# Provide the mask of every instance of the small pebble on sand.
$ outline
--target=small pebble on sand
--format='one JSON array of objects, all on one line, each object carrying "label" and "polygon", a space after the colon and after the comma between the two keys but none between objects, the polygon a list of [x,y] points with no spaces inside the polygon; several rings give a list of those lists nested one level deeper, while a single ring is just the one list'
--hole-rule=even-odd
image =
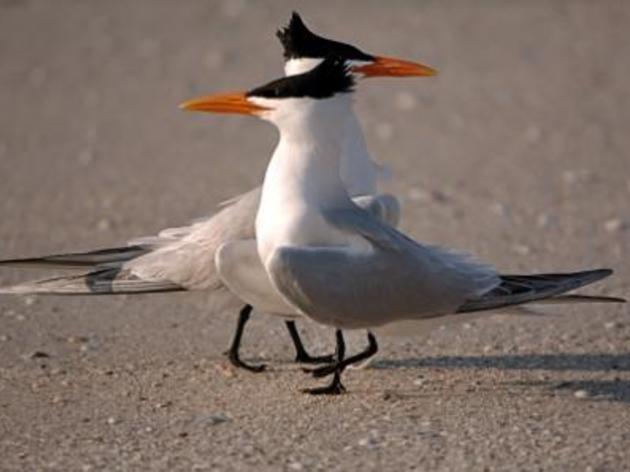
[{"label": "small pebble on sand", "polygon": [[24,297],[23,301],[26,306],[31,306],[35,304],[36,300],[37,299],[33,296],[27,296],[25,297]]},{"label": "small pebble on sand", "polygon": [[546,213],[542,213],[537,216],[536,222],[537,226],[541,228],[548,228],[552,226],[556,223],[556,219],[552,216]]},{"label": "small pebble on sand", "polygon": [[213,426],[227,422],[231,421],[231,418],[226,415],[222,413],[213,414],[197,418],[198,422],[203,424]]},{"label": "small pebble on sand", "polygon": [[514,244],[512,248],[515,253],[522,256],[526,256],[530,254],[531,254],[531,248],[528,246],[524,244]]},{"label": "small pebble on sand", "polygon": [[590,397],[590,393],[587,390],[581,389],[574,392],[574,397],[580,399],[585,399]]},{"label": "small pebble on sand", "polygon": [[43,351],[33,351],[28,357],[32,359],[50,358],[51,356],[47,352]]},{"label": "small pebble on sand", "polygon": [[110,229],[112,225],[111,221],[107,218],[103,218],[98,222],[97,227],[99,231],[106,231]]},{"label": "small pebble on sand", "polygon": [[504,204],[500,202],[494,202],[494,203],[490,205],[490,211],[499,217],[508,219],[510,216],[510,209]]},{"label": "small pebble on sand", "polygon": [[630,227],[629,223],[619,218],[614,218],[607,220],[604,224],[604,228],[606,232],[611,233],[617,233],[625,230]]}]

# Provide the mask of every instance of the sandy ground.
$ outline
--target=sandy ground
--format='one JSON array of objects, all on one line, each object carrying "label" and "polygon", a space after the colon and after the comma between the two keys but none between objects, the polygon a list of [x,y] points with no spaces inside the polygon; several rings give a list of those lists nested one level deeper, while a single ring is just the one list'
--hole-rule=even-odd
[{"label": "sandy ground", "polygon": [[[278,76],[282,63],[273,32],[297,7],[316,31],[354,42],[370,52],[420,59],[441,69],[439,78],[424,80],[381,80],[362,84],[358,107],[373,154],[391,167],[398,179],[392,188],[404,198],[404,229],[417,239],[470,250],[507,272],[613,267],[618,273],[592,291],[629,296],[630,201],[630,3],[621,1],[578,1],[378,2],[140,1],[0,0],[0,256],[30,255],[115,244],[208,214],[218,202],[259,183],[276,137],[269,125],[248,118],[187,115],[177,109],[178,102],[202,93],[251,87]],[[254,320],[244,342],[246,358],[269,361],[270,369],[260,376],[232,369],[222,356],[235,320],[233,313],[219,313],[211,296],[201,293],[137,297],[0,298],[0,470],[626,470],[630,468],[630,319],[624,306],[584,306],[555,309],[551,317],[494,317],[435,332],[428,340],[382,338],[379,359],[368,368],[346,374],[347,396],[313,399],[298,390],[316,383],[291,363],[292,352],[281,322],[261,316]],[[305,325],[309,344],[323,350],[332,348],[328,330]],[[40,273],[2,269],[2,285]]]}]

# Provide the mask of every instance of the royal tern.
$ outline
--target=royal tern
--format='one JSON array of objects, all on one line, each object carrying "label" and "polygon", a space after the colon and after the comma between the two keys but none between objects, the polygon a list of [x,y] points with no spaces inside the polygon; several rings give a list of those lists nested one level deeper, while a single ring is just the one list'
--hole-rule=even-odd
[{"label": "royal tern", "polygon": [[[340,175],[340,169],[345,130],[352,112],[353,73],[342,58],[331,56],[309,72],[279,79],[249,91],[209,96],[187,102],[184,106],[187,110],[252,115],[270,122],[279,130],[279,141],[266,171],[256,222],[256,240],[225,243],[217,253],[218,274],[232,291],[245,298],[254,293],[262,297],[257,303],[276,313],[302,313],[318,323],[336,328],[337,363],[314,370],[317,375],[333,375],[330,385],[308,390],[312,394],[337,394],[346,390],[340,381],[343,370],[353,359],[346,359],[342,329],[370,329],[399,321],[418,321],[525,304],[550,299],[554,302],[589,301],[624,301],[616,298],[562,294],[605,278],[613,272],[608,268],[564,274],[501,275],[490,265],[479,262],[466,254],[419,243],[354,203]],[[249,270],[242,270],[245,261]]]},{"label": "royal tern", "polygon": [[[214,263],[216,249],[227,242],[254,238],[254,220],[260,197],[260,187],[229,201],[220,211],[189,226],[164,230],[156,236],[134,239],[125,246],[93,251],[0,261],[0,265],[82,269],[82,273],[24,283],[16,286],[0,289],[0,293],[28,294],[130,294],[187,290],[209,290],[227,295],[229,306],[241,306],[236,330],[228,354],[232,364],[259,372],[264,366],[250,366],[240,360],[239,348],[243,330],[252,310],[250,303],[242,307],[242,301],[226,291],[217,276]],[[362,77],[405,77],[434,75],[433,69],[418,63],[366,53],[353,46],[321,37],[310,31],[297,13],[293,13],[288,25],[277,32],[284,49],[286,75],[298,74],[314,67],[331,53],[353,62],[356,74]],[[378,195],[377,183],[381,169],[369,156],[358,119],[353,113],[350,117],[342,160],[341,173],[349,194],[356,198],[357,203],[395,226],[399,216],[399,203],[392,195]],[[330,356],[312,357],[304,349],[293,320],[287,320],[286,324],[296,349],[296,362],[318,362],[330,360]],[[263,312],[265,307],[256,307]]]}]

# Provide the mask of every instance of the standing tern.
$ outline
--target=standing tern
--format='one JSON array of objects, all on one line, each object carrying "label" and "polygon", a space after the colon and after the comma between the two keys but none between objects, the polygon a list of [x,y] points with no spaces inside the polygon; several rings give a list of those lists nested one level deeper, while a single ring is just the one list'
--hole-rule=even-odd
[{"label": "standing tern", "polygon": [[[306,391],[313,394],[338,394],[345,391],[340,375],[353,359],[346,359],[342,329],[371,329],[399,321],[425,321],[444,316],[488,310],[547,300],[552,302],[597,301],[624,302],[617,298],[562,294],[610,276],[610,268],[563,274],[500,275],[494,267],[477,261],[469,255],[417,242],[360,207],[352,200],[340,175],[345,133],[351,111],[354,78],[345,61],[338,57],[329,57],[309,72],[276,80],[250,91],[209,96],[187,102],[183,106],[187,110],[252,115],[270,122],[279,129],[279,141],[266,171],[256,222],[256,240],[225,243],[217,252],[218,271],[223,280],[236,294],[245,298],[254,292],[262,296],[261,304],[276,312],[301,313],[319,323],[336,328],[336,363],[316,369],[317,376],[332,375],[331,384]],[[244,260],[251,264],[246,271],[242,270]]]},{"label": "standing tern", "polygon": [[[243,305],[243,301],[227,291],[217,275],[214,262],[217,249],[227,242],[251,239],[255,237],[254,221],[260,198],[261,187],[257,187],[249,192],[230,200],[220,211],[189,226],[167,229],[154,236],[132,240],[126,246],[83,252],[22,259],[0,260],[0,265],[79,269],[83,271],[77,274],[40,280],[0,289],[0,293],[27,294],[130,294],[187,290],[208,290],[226,295],[230,306],[241,306],[237,326],[228,355],[234,365],[254,371],[262,371],[265,365],[253,366],[240,361],[239,348],[244,328],[252,310],[252,304]],[[398,77],[431,76],[436,71],[424,65],[399,59],[369,54],[351,45],[321,37],[310,31],[297,13],[293,13],[289,23],[276,33],[284,49],[286,75],[299,74],[313,68],[329,54],[335,54],[353,63],[355,72],[360,77]],[[348,192],[357,203],[391,224],[396,226],[399,216],[399,203],[392,195],[379,195],[377,185],[382,169],[370,158],[357,116],[351,113],[341,159],[341,175]],[[289,319],[286,324],[296,349],[296,362],[323,362],[331,360],[330,356],[312,357],[304,348],[293,320]],[[259,306],[260,311],[266,311],[264,306]]]}]

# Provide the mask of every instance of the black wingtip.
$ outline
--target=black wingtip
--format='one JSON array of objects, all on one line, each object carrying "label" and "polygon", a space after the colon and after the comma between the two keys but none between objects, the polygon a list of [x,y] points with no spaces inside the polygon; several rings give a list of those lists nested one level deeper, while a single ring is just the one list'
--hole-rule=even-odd
[{"label": "black wingtip", "polygon": [[0,260],[0,266],[25,267],[65,267],[72,268],[96,266],[100,264],[126,261],[145,254],[150,250],[140,245],[125,246],[95,250],[91,251],[60,254],[26,258],[19,258]]},{"label": "black wingtip", "polygon": [[589,296],[577,294],[573,295],[564,295],[564,294],[599,281],[613,274],[613,270],[608,268],[601,268],[569,273],[547,273],[523,275],[500,275],[502,283],[479,299],[470,301],[461,306],[458,312],[467,312],[503,308],[508,306],[539,302],[543,303],[556,302],[586,301],[597,302],[625,302],[625,300],[612,297]]},{"label": "black wingtip", "polygon": [[610,276],[615,272],[609,268],[602,268],[600,269],[596,269],[584,271],[580,273],[583,277],[588,278],[594,282],[605,278]]},{"label": "black wingtip", "polygon": [[542,302],[551,302],[555,301],[564,302],[576,302],[599,303],[626,303],[626,299],[621,297],[601,295],[572,294],[571,294],[566,295],[562,295],[548,299],[547,299]]},{"label": "black wingtip", "polygon": [[570,278],[576,280],[580,280],[585,285],[590,284],[610,276],[615,272],[609,268],[600,268],[598,269],[592,269],[574,272],[531,274],[527,275],[515,274],[517,275],[509,274],[502,274],[502,277],[507,279],[514,278],[534,278],[559,279],[566,279]]}]

